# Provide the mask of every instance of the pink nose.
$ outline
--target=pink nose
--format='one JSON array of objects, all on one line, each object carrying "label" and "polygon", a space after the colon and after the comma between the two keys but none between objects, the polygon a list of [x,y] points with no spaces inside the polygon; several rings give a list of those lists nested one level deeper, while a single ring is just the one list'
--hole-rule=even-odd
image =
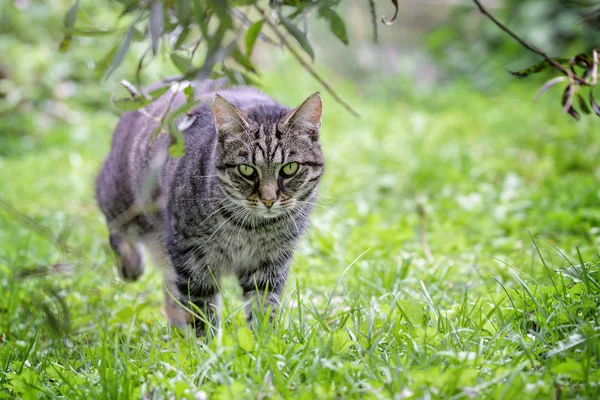
[{"label": "pink nose", "polygon": [[276,199],[260,199],[267,208],[271,208],[271,206],[275,203]]}]

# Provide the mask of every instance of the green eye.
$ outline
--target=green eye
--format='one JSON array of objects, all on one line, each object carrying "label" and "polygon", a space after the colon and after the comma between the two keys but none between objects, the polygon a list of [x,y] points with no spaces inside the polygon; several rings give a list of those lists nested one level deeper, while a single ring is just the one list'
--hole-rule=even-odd
[{"label": "green eye", "polygon": [[290,176],[297,172],[299,165],[298,163],[294,162],[290,163],[289,163],[284,166],[283,167],[281,171],[284,176]]},{"label": "green eye", "polygon": [[238,170],[240,174],[246,177],[250,177],[254,175],[255,171],[255,169],[247,165],[243,165],[243,164],[238,166]]}]

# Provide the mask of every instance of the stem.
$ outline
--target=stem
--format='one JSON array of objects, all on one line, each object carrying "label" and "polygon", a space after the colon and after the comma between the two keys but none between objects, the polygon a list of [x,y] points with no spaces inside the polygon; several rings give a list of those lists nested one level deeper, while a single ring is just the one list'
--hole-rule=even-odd
[{"label": "stem", "polygon": [[518,42],[529,51],[539,55],[549,62],[552,66],[568,76],[571,81],[575,81],[582,85],[587,86],[588,82],[574,74],[562,65],[550,57],[544,52],[535,46],[527,42],[501,22],[484,7],[479,0],[473,0],[473,1],[480,11],[483,14],[502,30]]},{"label": "stem", "polygon": [[267,16],[263,9],[255,4],[255,7],[264,20],[281,42],[297,60],[303,68],[311,74],[334,98],[341,105],[348,111],[356,117],[360,117],[360,114],[356,111],[337,94],[334,90],[299,54],[277,27]]}]

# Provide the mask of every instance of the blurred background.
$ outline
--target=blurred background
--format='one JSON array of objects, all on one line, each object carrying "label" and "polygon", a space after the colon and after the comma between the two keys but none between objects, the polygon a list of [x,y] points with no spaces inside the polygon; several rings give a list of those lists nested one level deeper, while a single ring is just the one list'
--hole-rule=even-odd
[{"label": "blurred background", "polygon": [[[342,2],[337,10],[346,22],[350,46],[345,46],[331,34],[323,19],[313,18],[310,22],[310,39],[316,52],[316,66],[329,70],[335,79],[354,82],[361,96],[401,96],[403,81],[420,90],[433,91],[442,84],[458,80],[482,91],[500,90],[511,78],[505,70],[523,68],[538,60],[481,15],[470,0],[401,0],[397,22],[389,28],[380,23],[378,18],[394,14],[391,1],[376,1],[378,26],[378,45],[373,42],[374,37],[367,1]],[[115,35],[76,37],[69,52],[62,54],[57,51],[63,34],[62,27],[64,15],[72,4],[71,0],[4,0],[0,6],[0,113],[3,122],[0,137],[0,156],[27,150],[34,146],[53,146],[55,138],[52,134],[76,123],[82,109],[111,111],[110,95],[122,78],[131,80],[144,47],[140,37],[124,63],[108,80],[101,80],[104,57],[115,41]],[[598,38],[596,8],[590,2],[562,0],[492,0],[483,2],[505,23],[532,43],[554,56],[592,50]],[[122,9],[117,1],[81,1],[79,19],[103,30],[112,27]],[[153,61],[144,73],[146,83],[177,73],[164,54]],[[264,44],[257,49],[254,60],[267,74],[274,61],[282,58],[282,52]]]}]

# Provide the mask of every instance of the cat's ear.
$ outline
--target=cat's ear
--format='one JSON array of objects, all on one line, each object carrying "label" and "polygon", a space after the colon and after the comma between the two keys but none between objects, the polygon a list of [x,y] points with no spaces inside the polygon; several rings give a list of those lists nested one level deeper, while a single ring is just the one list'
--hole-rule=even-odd
[{"label": "cat's ear", "polygon": [[215,118],[216,128],[219,133],[230,134],[241,134],[249,128],[249,125],[245,118],[246,114],[245,112],[236,108],[221,96],[217,94],[214,99],[214,104],[213,113]]},{"label": "cat's ear", "polygon": [[287,114],[283,120],[283,126],[291,130],[299,130],[313,134],[318,134],[321,125],[322,107],[322,98],[318,92],[310,96],[298,107]]}]

